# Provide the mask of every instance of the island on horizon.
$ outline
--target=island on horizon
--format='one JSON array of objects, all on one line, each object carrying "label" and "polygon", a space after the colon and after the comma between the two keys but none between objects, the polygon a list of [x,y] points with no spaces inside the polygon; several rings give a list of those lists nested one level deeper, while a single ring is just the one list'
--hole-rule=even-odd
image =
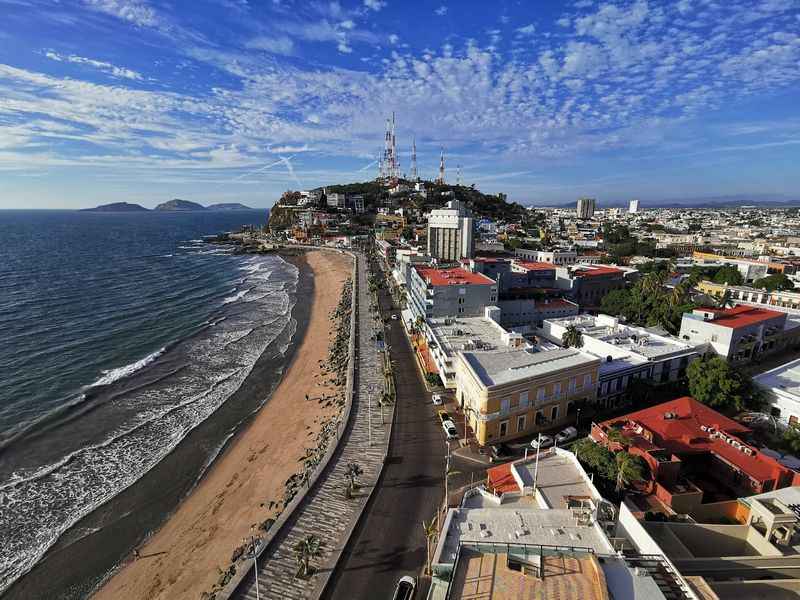
[{"label": "island on horizon", "polygon": [[257,210],[240,203],[219,203],[210,205],[206,207],[198,203],[180,199],[174,199],[157,205],[154,209],[149,209],[138,204],[125,202],[118,202],[101,205],[91,208],[79,209],[84,212],[150,212],[154,211],[163,212],[226,211],[234,211]]}]

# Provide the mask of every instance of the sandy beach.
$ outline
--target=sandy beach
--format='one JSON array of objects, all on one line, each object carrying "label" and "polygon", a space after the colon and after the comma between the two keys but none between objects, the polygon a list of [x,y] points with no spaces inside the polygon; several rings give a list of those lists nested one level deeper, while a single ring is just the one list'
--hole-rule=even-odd
[{"label": "sandy beach", "polygon": [[[317,400],[324,394],[331,395],[338,391],[329,381],[330,374],[324,375],[321,362],[326,360],[329,341],[333,338],[335,322],[329,316],[340,301],[343,283],[352,273],[352,260],[348,256],[330,252],[317,251],[306,254],[306,261],[314,276],[314,292],[307,330],[288,369],[272,397],[249,425],[214,464],[206,476],[158,531],[139,550],[139,559],[130,558],[92,597],[99,600],[199,598],[203,592],[209,591],[229,564],[233,550],[240,545],[252,526],[277,515],[280,510],[269,503],[282,501],[286,479],[300,471],[308,449],[315,445],[317,435],[326,419],[339,412],[337,404],[327,406]],[[299,298],[297,302],[308,302],[308,298]]]}]

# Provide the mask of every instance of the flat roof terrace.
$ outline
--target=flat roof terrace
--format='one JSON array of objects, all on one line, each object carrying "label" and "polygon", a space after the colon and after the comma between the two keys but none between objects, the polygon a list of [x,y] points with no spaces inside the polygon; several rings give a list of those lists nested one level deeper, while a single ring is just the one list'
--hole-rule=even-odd
[{"label": "flat roof terrace", "polygon": [[427,322],[442,350],[449,355],[466,349],[487,352],[503,350],[509,350],[503,339],[501,328],[493,321],[485,317],[460,317],[458,318],[429,318]]},{"label": "flat roof terrace", "polygon": [[538,352],[533,352],[517,349],[506,349],[505,351],[489,353],[473,352],[464,352],[464,358],[482,383],[487,387],[497,386],[517,381],[541,376],[563,370],[599,365],[600,359],[573,349],[561,349]]}]

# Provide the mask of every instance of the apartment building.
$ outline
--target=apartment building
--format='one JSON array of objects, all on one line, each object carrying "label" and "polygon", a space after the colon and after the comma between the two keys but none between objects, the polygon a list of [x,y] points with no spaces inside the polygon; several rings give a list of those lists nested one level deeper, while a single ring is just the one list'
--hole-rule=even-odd
[{"label": "apartment building", "polygon": [[471,272],[459,267],[441,268],[413,265],[408,272],[407,288],[408,304],[415,318],[482,316],[487,306],[494,305],[497,301],[497,283],[484,275]]},{"label": "apartment building", "polygon": [[427,252],[431,257],[441,262],[456,262],[462,258],[470,258],[474,252],[473,219],[469,211],[456,200],[447,202],[446,208],[433,210],[428,218]]}]

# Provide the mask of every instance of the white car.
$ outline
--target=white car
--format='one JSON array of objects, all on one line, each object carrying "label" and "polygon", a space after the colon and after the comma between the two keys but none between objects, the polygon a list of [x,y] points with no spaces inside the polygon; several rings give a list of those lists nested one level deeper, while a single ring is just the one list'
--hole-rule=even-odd
[{"label": "white car", "polygon": [[391,319],[395,321],[399,319],[398,315],[397,314],[393,314],[392,316],[391,314]]},{"label": "white car", "polygon": [[435,405],[442,405],[443,403],[443,399],[441,395],[437,393],[432,395],[432,403]]},{"label": "white car", "polygon": [[563,444],[577,438],[578,433],[575,427],[570,426],[566,428],[560,432],[555,436],[555,442],[558,444]]},{"label": "white car", "polygon": [[542,449],[547,448],[553,446],[554,442],[553,438],[548,435],[541,435],[540,437],[538,436],[530,442],[530,446],[534,449]]},{"label": "white car", "polygon": [[415,594],[416,582],[414,578],[409,576],[403,576],[397,583],[395,591],[391,600],[411,600]]},{"label": "white car", "polygon": [[450,440],[457,439],[458,435],[457,430],[453,422],[449,420],[442,422],[442,426],[445,432],[447,439]]}]

